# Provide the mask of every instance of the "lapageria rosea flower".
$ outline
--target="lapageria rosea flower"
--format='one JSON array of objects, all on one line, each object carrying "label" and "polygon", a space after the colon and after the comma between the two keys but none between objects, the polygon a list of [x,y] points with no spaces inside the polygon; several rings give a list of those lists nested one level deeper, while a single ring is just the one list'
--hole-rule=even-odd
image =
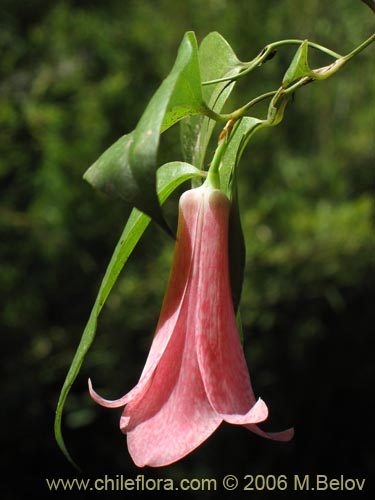
[{"label": "lapageria rosea flower", "polygon": [[275,433],[265,433],[256,424],[265,420],[269,411],[263,400],[255,398],[237,328],[230,287],[228,256],[228,223],[230,202],[220,190],[205,185],[185,192],[180,199],[177,238],[172,268],[156,331],[147,360],[138,384],[122,398],[112,401],[101,398],[93,389],[89,380],[90,394],[97,403],[110,408],[125,406],[120,421],[121,432],[126,433],[129,452],[137,466],[165,466],[182,458],[199,446],[214,432],[223,421],[242,426],[262,436],[275,440],[286,441],[293,437],[293,429]]}]

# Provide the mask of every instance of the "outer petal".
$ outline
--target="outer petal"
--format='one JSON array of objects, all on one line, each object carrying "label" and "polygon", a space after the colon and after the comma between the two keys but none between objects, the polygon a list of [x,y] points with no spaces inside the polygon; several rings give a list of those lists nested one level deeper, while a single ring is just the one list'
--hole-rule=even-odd
[{"label": "outer petal", "polygon": [[213,410],[208,401],[201,378],[194,347],[188,331],[185,336],[181,330],[176,333],[176,337],[186,337],[181,340],[174,339],[168,347],[156,371],[150,388],[145,395],[136,402],[132,402],[127,405],[124,412],[124,417],[130,418],[127,427],[127,439],[129,452],[137,466],[164,466],[170,464],[182,458],[196,448],[212,434],[220,424],[222,420]]},{"label": "outer petal", "polygon": [[142,397],[143,393],[149,388],[153,374],[171,338],[180,314],[181,307],[186,290],[192,259],[192,245],[195,239],[196,234],[197,222],[199,215],[195,207],[188,205],[185,210],[183,224],[179,224],[177,236],[177,241],[170,276],[159,319],[152,345],[138,384],[130,391],[120,398],[115,400],[111,400],[105,399],[95,392],[92,386],[91,380],[88,381],[90,396],[99,404],[105,407],[112,408],[120,407],[124,406],[135,398]]},{"label": "outer petal", "polygon": [[264,402],[260,400],[254,408],[256,402],[237,329],[231,295],[228,266],[228,222],[230,205],[224,194],[216,190],[206,191],[204,217],[201,232],[199,255],[194,257],[199,266],[199,277],[191,294],[195,296],[196,309],[197,313],[195,318],[196,340],[198,359],[204,385],[210,402],[215,410],[226,421],[237,424],[247,424],[260,422],[267,418],[268,411]]},{"label": "outer petal", "polygon": [[268,408],[264,401],[259,398],[258,400],[250,409],[246,414],[225,414],[221,413],[221,417],[228,423],[238,425],[244,425],[244,423],[253,422],[262,422],[267,419],[268,415]]},{"label": "outer petal", "polygon": [[[191,296],[191,284],[195,279],[195,264],[190,269],[186,291],[179,309],[178,318],[174,327],[172,336],[160,359],[147,391],[129,403],[124,410],[123,419],[124,426],[123,431],[127,432],[128,449],[136,465],[164,466],[179,460],[197,447],[214,432],[222,420],[212,408],[208,400],[202,381],[195,348],[195,321],[196,311],[195,296]],[[181,201],[179,225],[192,227],[189,214],[197,212],[197,200],[188,196]],[[196,237],[195,230],[201,223],[201,213],[194,224],[194,233],[192,239]],[[175,273],[181,273],[181,269],[175,268]],[[170,284],[176,279],[172,275]]]},{"label": "outer petal", "polygon": [[[228,228],[229,206],[221,193],[211,193],[206,200],[199,261],[200,269],[200,277],[196,292],[198,317],[196,321],[197,351],[202,377],[208,397],[213,407],[226,422],[243,426],[261,436],[272,440],[286,441],[291,440],[294,434],[293,429],[275,433],[264,432],[255,424],[266,419],[268,415],[268,408],[262,400],[255,401],[247,366],[239,339],[231,296],[228,263]],[[201,292],[207,290],[206,295]]]}]

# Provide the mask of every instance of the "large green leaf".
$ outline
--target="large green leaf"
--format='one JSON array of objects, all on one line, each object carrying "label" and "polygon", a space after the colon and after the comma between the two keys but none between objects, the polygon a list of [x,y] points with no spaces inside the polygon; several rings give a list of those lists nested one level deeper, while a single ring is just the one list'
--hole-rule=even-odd
[{"label": "large green leaf", "polygon": [[[95,338],[98,317],[124,265],[150,222],[151,218],[135,208],[132,211],[110,261],[105,274],[87,324],[65,380],[60,395],[57,407],[55,421],[55,435],[58,445],[71,463],[75,465],[65,445],[61,428],[62,415],[65,402],[71,387],[77,376],[86,355]],[[160,204],[164,202],[177,187],[187,180],[204,175],[205,174],[193,166],[182,162],[173,162],[164,165],[157,171],[157,187]]]},{"label": "large green leaf", "polygon": [[156,181],[157,155],[160,138],[160,134],[182,118],[192,114],[207,112],[207,107],[204,102],[202,95],[197,43],[193,32],[187,32],[182,40],[175,63],[170,73],[152,97],[134,131],[127,135],[122,137],[107,150],[85,173],[84,178],[94,186],[110,194],[121,197],[165,227],[164,221],[156,192]]},{"label": "large green leaf", "polygon": [[246,253],[245,242],[241,222],[238,196],[237,181],[237,166],[245,143],[248,139],[259,127],[264,126],[264,121],[251,117],[243,117],[233,130],[229,138],[229,142],[222,159],[221,165],[219,171],[221,188],[231,200],[231,207],[229,223],[229,260],[231,287],[233,302],[235,310],[237,311],[240,303],[244,274]]},{"label": "large green leaf", "polygon": [[[235,311],[238,311],[241,297],[243,283],[246,255],[246,247],[241,223],[238,196],[238,191],[237,182],[234,181],[229,222],[229,243],[228,247],[229,255],[229,261],[230,277],[232,298]],[[236,171],[234,171],[234,176],[237,176]]]},{"label": "large green leaf", "polygon": [[[226,40],[218,32],[212,32],[203,39],[199,48],[199,62],[202,81],[208,81],[238,74],[244,66],[239,60]],[[195,165],[199,168],[203,169],[205,156],[209,141],[216,122],[206,116],[200,116],[194,115],[184,120],[181,124],[181,140],[183,152],[185,160]],[[233,88],[235,83],[221,82],[216,84],[208,85],[203,87],[203,98],[210,108],[219,113],[222,109]]]},{"label": "large green leaf", "polygon": [[241,223],[237,187],[237,167],[246,145],[255,132],[265,127],[272,127],[278,124],[282,120],[285,107],[288,101],[288,96],[282,98],[277,108],[271,100],[269,107],[268,115],[266,120],[262,120],[252,117],[244,117],[235,125],[229,138],[227,147],[222,158],[219,171],[221,188],[231,200],[231,207],[229,229],[229,259],[231,286],[234,306],[236,310],[239,306],[244,276],[246,248]]}]

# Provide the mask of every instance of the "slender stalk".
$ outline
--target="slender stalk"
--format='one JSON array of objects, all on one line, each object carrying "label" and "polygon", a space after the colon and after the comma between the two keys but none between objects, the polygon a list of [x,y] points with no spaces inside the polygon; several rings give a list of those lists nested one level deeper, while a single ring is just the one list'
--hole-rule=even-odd
[{"label": "slender stalk", "polygon": [[205,112],[206,116],[215,120],[216,121],[224,121],[237,120],[243,116],[250,108],[266,99],[274,96],[278,91],[270,91],[255,98],[243,106],[237,109],[230,113],[224,114],[218,114],[210,109],[207,109]]},{"label": "slender stalk", "polygon": [[[320,51],[337,59],[343,57],[338,53],[326,47],[311,41],[306,40],[308,46]],[[269,44],[271,48],[271,50],[279,46],[286,45],[294,45],[303,43],[305,40],[294,39],[290,39],[288,40],[284,40],[276,42]]]},{"label": "slender stalk", "polygon": [[245,112],[249,110],[250,108],[268,98],[273,97],[276,93],[276,91],[270,91],[255,98],[248,103],[234,111],[233,112],[226,115],[228,120],[238,119],[239,118],[243,116],[244,116]]},{"label": "slender stalk", "polygon": [[[299,79],[296,83],[285,89],[281,87],[278,91],[271,91],[255,98],[250,102],[228,114],[218,114],[209,108],[205,109],[206,116],[217,121],[239,120],[251,107],[267,98],[272,97],[276,102],[280,96],[294,93],[300,87],[314,80],[324,80],[331,76],[335,73],[353,57],[359,53],[375,41],[375,33],[366,40],[347,55],[342,56],[319,45],[311,42],[307,42],[310,46],[324,51],[337,58],[335,62],[325,67],[314,70],[307,75]],[[277,46],[289,44],[302,43],[301,40],[292,40],[284,40],[267,45],[266,47],[251,64],[255,67],[254,61],[257,60],[258,65],[260,60],[266,59],[269,53]],[[232,77],[226,77],[208,82],[203,82],[203,85],[213,83],[217,83],[238,78],[251,71],[252,67]]]},{"label": "slender stalk", "polygon": [[224,133],[219,140],[219,142],[214,154],[213,158],[208,171],[207,177],[204,183],[206,185],[220,190],[220,182],[219,169],[223,155],[227,147],[228,143],[228,138],[226,133]]},{"label": "slender stalk", "polygon": [[[236,75],[229,76],[203,82],[202,83],[203,86],[229,81],[234,81],[244,76],[252,71],[256,67],[261,65],[266,60],[269,55],[275,48],[286,45],[295,45],[303,43],[303,40],[297,39],[287,39],[267,44],[262,50],[253,60],[247,63],[241,63],[246,69]],[[335,52],[330,49],[313,42],[307,41],[308,46],[312,47],[337,59],[341,58],[342,56],[336,52]]]},{"label": "slender stalk", "polygon": [[375,41],[375,33],[371,36],[360,45],[351,52],[345,56],[344,55],[343,59],[348,60],[359,53],[363,50],[369,45]]}]

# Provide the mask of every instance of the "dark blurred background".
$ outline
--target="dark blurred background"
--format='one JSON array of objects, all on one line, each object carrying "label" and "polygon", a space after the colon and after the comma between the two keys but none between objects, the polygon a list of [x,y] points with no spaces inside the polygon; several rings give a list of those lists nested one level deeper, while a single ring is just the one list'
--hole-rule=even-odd
[{"label": "dark blurred background", "polygon": [[[173,242],[152,224],[122,273],[99,320],[97,337],[67,401],[63,425],[67,446],[87,477],[110,475],[183,478],[281,474],[312,474],[370,479],[375,468],[372,413],[374,374],[372,339],[374,319],[374,211],[372,193],[374,174],[374,47],[370,47],[331,79],[302,88],[288,109],[282,125],[256,134],[240,164],[240,193],[243,223],[247,244],[247,266],[242,305],[246,354],[256,393],[268,403],[271,415],[262,428],[277,431],[294,424],[297,435],[291,444],[268,442],[239,427],[223,425],[205,444],[181,462],[163,469],[137,469],[131,461],[118,426],[119,410],[106,410],[93,403],[87,394],[87,377],[92,377],[99,393],[108,398],[120,397],[138,381],[156,324],[173,251]],[[184,31],[194,30],[199,41],[211,31],[219,31],[230,43],[241,60],[251,60],[266,43],[285,38],[307,38],[346,54],[372,33],[374,17],[366,5],[358,0],[331,1],[307,0],[184,0],[115,0],[41,1],[0,0],[0,180],[1,400],[1,462],[3,498],[49,495],[44,478],[79,476],[58,449],[53,436],[53,421],[58,395],[93,304],[102,277],[130,209],[96,192],[81,179],[84,172],[115,139],[134,127],[151,95],[171,68]],[[239,83],[228,108],[233,109],[259,94],[277,88],[297,47],[282,48],[274,59]],[[162,141],[162,159],[180,159],[177,125]],[[176,215],[176,195],[166,206],[170,219]],[[311,51],[312,67],[329,61]],[[263,498],[264,492],[248,492],[252,498]],[[265,107],[254,111],[264,117]]]}]

